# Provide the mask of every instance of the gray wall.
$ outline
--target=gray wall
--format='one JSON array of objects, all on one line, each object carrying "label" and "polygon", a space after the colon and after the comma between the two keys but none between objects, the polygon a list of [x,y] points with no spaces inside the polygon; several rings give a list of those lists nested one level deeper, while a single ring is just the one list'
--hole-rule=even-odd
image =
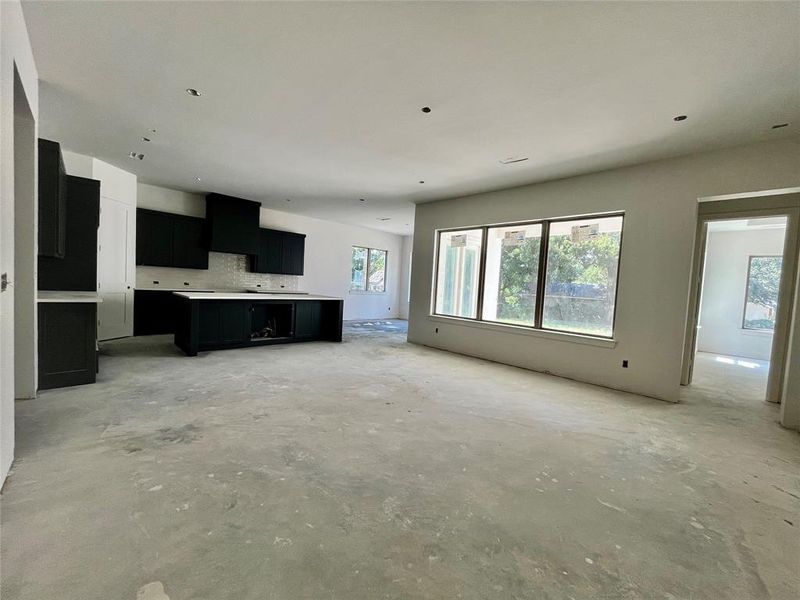
[{"label": "gray wall", "polygon": [[[678,401],[681,363],[698,198],[800,186],[800,138],[794,138],[687,156],[522,187],[420,205],[416,208],[409,333],[410,341],[667,400]],[[619,283],[615,342],[601,342],[564,335],[525,331],[430,316],[435,233],[437,229],[601,212],[625,211]],[[630,360],[630,368],[621,368],[622,359]]]}]

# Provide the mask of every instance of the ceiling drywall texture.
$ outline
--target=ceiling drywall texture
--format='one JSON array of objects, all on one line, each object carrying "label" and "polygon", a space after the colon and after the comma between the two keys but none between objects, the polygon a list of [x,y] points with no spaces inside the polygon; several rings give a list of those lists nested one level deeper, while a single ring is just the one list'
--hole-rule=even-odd
[{"label": "ceiling drywall texture", "polygon": [[[41,134],[136,173],[142,181],[195,192],[214,191],[255,199],[272,208],[409,234],[415,203],[512,186],[714,148],[797,134],[800,122],[800,3],[450,3],[24,2],[24,8],[41,78]],[[500,159],[528,156],[526,161],[503,165]],[[146,154],[142,161],[126,157],[130,151]],[[185,88],[197,88],[203,96],[190,97]],[[790,126],[773,130],[772,125],[787,122]]]}]

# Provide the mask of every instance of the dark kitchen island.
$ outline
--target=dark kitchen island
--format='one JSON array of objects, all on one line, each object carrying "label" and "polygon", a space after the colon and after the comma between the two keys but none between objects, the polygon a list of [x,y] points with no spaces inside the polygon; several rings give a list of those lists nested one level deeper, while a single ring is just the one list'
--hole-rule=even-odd
[{"label": "dark kitchen island", "polygon": [[201,351],[258,346],[272,344],[321,340],[341,342],[342,336],[343,302],[341,298],[307,294],[269,294],[213,292],[174,292],[178,298],[177,321],[175,344],[189,356],[195,356]]}]

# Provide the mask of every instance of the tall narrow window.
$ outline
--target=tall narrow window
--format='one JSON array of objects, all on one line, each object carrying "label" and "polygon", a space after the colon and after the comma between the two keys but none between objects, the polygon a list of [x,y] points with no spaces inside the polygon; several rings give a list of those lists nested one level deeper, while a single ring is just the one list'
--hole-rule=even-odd
[{"label": "tall narrow window", "polygon": [[387,251],[374,249],[369,249],[368,274],[368,282],[367,289],[371,292],[385,292],[385,275]]},{"label": "tall narrow window", "polygon": [[366,291],[366,279],[368,256],[368,249],[363,247],[353,247],[351,266],[351,285],[350,289],[354,291]]},{"label": "tall narrow window", "polygon": [[777,307],[782,265],[782,256],[750,256],[747,279],[745,308],[743,320],[743,329],[749,329],[767,331],[774,331],[775,323],[775,315]]},{"label": "tall narrow window", "polygon": [[435,306],[435,312],[442,315],[477,318],[480,265],[483,229],[473,229],[457,231],[441,232],[439,236],[438,250],[437,283]]},{"label": "tall narrow window", "polygon": [[499,227],[490,227],[487,231],[484,288],[482,311],[483,320],[531,326],[535,325],[536,302],[542,230],[542,224],[530,224]]},{"label": "tall narrow window", "polygon": [[549,329],[608,337],[612,336],[623,216],[613,216],[551,222],[548,241],[542,327]]}]

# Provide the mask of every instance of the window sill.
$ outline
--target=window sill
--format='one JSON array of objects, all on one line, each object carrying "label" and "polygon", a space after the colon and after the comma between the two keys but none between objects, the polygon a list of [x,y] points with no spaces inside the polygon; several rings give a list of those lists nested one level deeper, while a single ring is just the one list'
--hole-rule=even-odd
[{"label": "window sill", "polygon": [[455,325],[527,336],[544,338],[563,342],[574,343],[612,349],[616,347],[617,340],[612,338],[605,338],[581,334],[535,329],[507,324],[478,321],[456,317],[452,317],[430,314],[429,318],[433,321]]}]

